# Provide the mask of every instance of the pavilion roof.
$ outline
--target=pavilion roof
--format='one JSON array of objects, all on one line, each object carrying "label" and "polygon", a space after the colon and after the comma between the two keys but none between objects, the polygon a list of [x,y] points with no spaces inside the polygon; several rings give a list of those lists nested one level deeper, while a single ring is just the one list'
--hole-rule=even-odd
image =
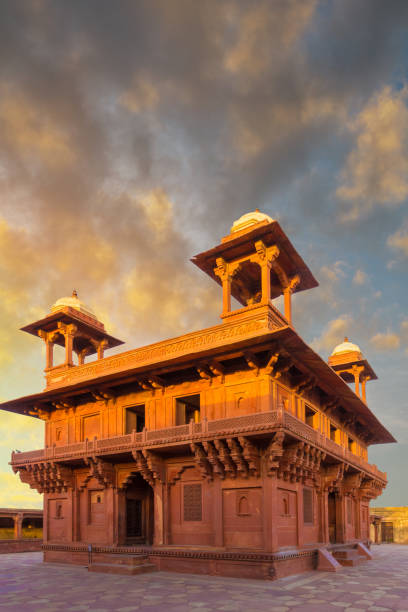
[{"label": "pavilion roof", "polygon": [[[63,380],[58,385],[41,392],[2,403],[0,409],[22,414],[26,413],[36,405],[45,407],[51,403],[72,397],[93,389],[109,388],[132,382],[148,373],[162,375],[169,371],[185,369],[210,358],[221,360],[228,354],[249,349],[253,352],[266,349],[283,348],[295,365],[302,373],[315,379],[315,386],[320,388],[325,395],[336,400],[349,416],[353,416],[366,428],[370,431],[373,444],[395,442],[395,438],[381,423],[365,403],[354,392],[348,385],[289,325],[281,323],[280,327],[273,329],[266,326],[261,327],[249,337],[241,338],[227,332],[233,326],[226,323],[217,326],[108,357],[69,369],[66,384]],[[191,340],[198,337],[215,338],[224,333],[226,337],[224,341],[211,343],[199,342],[193,345]],[[188,347],[183,351],[173,349],[178,345]],[[234,326],[244,325],[238,321]]]}]

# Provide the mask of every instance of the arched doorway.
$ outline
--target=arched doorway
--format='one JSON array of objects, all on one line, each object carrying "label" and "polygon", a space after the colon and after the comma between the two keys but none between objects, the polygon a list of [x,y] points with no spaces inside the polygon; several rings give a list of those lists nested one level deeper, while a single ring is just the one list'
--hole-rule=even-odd
[{"label": "arched doorway", "polygon": [[126,489],[125,496],[125,541],[127,545],[149,545],[153,543],[153,529],[154,519],[153,506],[154,500],[152,487],[137,472],[132,478]]}]

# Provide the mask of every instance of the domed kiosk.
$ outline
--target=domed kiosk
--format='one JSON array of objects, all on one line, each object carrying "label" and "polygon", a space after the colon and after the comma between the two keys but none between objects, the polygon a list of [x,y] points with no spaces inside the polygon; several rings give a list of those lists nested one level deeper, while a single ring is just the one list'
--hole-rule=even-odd
[{"label": "domed kiosk", "polygon": [[[332,352],[329,358],[328,363],[339,375],[342,379],[349,383],[354,382],[355,386],[356,394],[366,402],[366,382],[369,380],[374,380],[378,378],[368,362],[364,357],[359,346],[351,342],[346,336],[343,342],[337,345]],[[360,391],[360,382],[361,384],[361,394]]]},{"label": "domed kiosk", "polygon": [[[229,235],[222,238],[219,245],[194,257],[191,261],[223,287],[223,310],[221,318],[225,320],[235,316],[248,307],[267,307],[274,311],[271,301],[280,296],[284,295],[284,315],[288,323],[292,324],[291,301],[291,294],[319,286],[317,281],[276,220],[257,209],[243,215],[233,223]],[[231,307],[231,297],[235,298],[244,308],[234,311]]]},{"label": "domed kiosk", "polygon": [[[33,335],[41,337],[44,341],[46,346],[46,368],[47,388],[49,385],[48,374],[57,368],[62,370],[74,366],[73,353],[77,354],[79,366],[85,362],[85,357],[97,353],[97,359],[103,358],[106,349],[123,344],[122,341],[106,333],[104,324],[98,320],[94,312],[79,299],[75,289],[70,297],[63,297],[59,299],[52,305],[50,313],[44,318],[20,329]],[[55,344],[65,348],[65,359],[62,364],[54,365],[53,360],[53,349]]]}]

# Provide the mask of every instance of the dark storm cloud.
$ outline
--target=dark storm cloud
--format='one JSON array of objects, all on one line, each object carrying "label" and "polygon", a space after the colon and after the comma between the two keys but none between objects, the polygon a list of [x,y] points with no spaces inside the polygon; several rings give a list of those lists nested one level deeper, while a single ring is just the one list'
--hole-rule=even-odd
[{"label": "dark storm cloud", "polygon": [[[333,175],[350,144],[350,135],[341,131],[350,112],[357,112],[384,81],[394,78],[401,66],[404,51],[401,33],[407,19],[407,3],[394,1],[387,10],[382,2],[316,2],[312,0],[291,0],[232,2],[180,0],[126,1],[34,1],[0,2],[0,165],[0,186],[4,216],[28,215],[30,236],[41,261],[56,261],[45,274],[47,300],[75,280],[80,260],[83,287],[94,297],[115,280],[119,293],[140,262],[159,262],[165,250],[168,272],[198,279],[186,259],[195,251],[187,232],[191,230],[203,248],[223,234],[238,215],[258,205],[274,214],[274,207],[296,227],[305,218],[319,220],[322,210],[335,210],[334,181],[327,180],[327,168],[315,171],[323,156],[332,160]],[[166,227],[154,226],[143,194],[165,192],[155,213],[167,219]],[[287,205],[284,193],[293,193],[301,201]],[[157,249],[157,237],[162,231],[168,240]],[[204,320],[207,305],[201,304]],[[33,285],[39,276],[33,273]]]}]

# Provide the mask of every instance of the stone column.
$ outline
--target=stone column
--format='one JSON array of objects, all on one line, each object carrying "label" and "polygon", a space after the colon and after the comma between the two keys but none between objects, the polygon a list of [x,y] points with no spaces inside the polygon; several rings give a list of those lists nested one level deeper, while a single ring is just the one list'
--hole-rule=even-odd
[{"label": "stone column", "polygon": [[107,348],[108,344],[107,340],[105,339],[98,343],[97,350],[97,358],[98,360],[103,359],[104,355],[104,350]]},{"label": "stone column", "polygon": [[362,538],[361,527],[361,500],[357,497],[358,498],[353,498],[355,501],[355,536],[358,540]]},{"label": "stone column", "polygon": [[65,365],[69,366],[73,366],[73,342],[75,335],[77,331],[77,327],[73,324],[66,325],[66,324],[59,322],[58,324],[59,332],[64,336],[65,340]]},{"label": "stone column", "polygon": [[163,545],[165,538],[165,505],[166,486],[156,481],[154,487],[154,525],[153,544],[156,546]]},{"label": "stone column", "polygon": [[22,514],[18,514],[18,515],[14,517],[14,539],[22,539],[22,528],[23,516]]},{"label": "stone column", "polygon": [[80,491],[75,488],[72,492],[72,539],[75,543],[75,541],[80,541]]},{"label": "stone column", "polygon": [[319,541],[325,544],[329,544],[329,533],[328,510],[328,492],[325,488],[317,492],[318,505],[319,513]]},{"label": "stone column", "polygon": [[47,332],[43,330],[38,330],[38,336],[42,338],[45,342],[46,356],[46,369],[53,368],[53,352],[55,336],[56,336],[55,332]]},{"label": "stone column", "polygon": [[291,293],[289,289],[287,288],[283,290],[284,300],[284,315],[288,322],[291,323],[292,321],[291,297]]},{"label": "stone column", "polygon": [[346,540],[346,523],[345,500],[345,496],[337,493],[336,496],[336,543],[344,543]]},{"label": "stone column", "polygon": [[291,296],[294,291],[300,282],[300,276],[296,275],[289,280],[287,286],[283,287],[284,303],[284,315],[290,324],[292,324],[292,315]]},{"label": "stone column", "polygon": [[261,299],[263,304],[268,304],[270,300],[271,291],[270,286],[270,281],[271,265],[268,260],[264,260],[261,265],[261,279],[262,297]]},{"label": "stone column", "polygon": [[362,379],[362,398],[365,403],[367,403],[366,398],[366,383],[369,379],[370,381],[370,376],[364,376]]}]

